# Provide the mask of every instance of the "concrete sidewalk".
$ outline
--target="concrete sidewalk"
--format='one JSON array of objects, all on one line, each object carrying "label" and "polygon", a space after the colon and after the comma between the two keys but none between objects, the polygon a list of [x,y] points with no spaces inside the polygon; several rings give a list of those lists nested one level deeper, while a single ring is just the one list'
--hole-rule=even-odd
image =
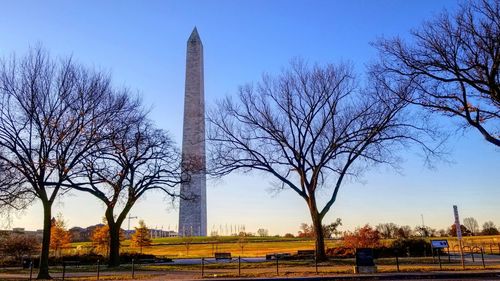
[{"label": "concrete sidewalk", "polygon": [[[291,281],[289,280],[304,281],[352,280],[500,280],[500,270],[483,270],[479,271],[447,271],[425,272],[391,273],[361,274],[343,274],[313,275],[308,277],[284,276],[269,277],[249,278],[242,277],[216,278],[208,275],[202,279],[215,281]],[[135,275],[137,279],[131,279],[131,273],[122,271],[112,272],[107,271],[99,273],[101,277],[110,276],[114,276],[123,280],[149,280],[153,281],[174,280],[202,280],[199,271],[137,271]],[[24,274],[16,274],[0,273],[0,280],[28,280],[30,275]],[[66,278],[78,277],[79,278],[89,278],[89,280],[96,280],[96,274],[91,272],[72,272],[65,274]],[[53,280],[62,280],[62,274],[60,273],[52,273]],[[36,278],[35,274],[32,278]]]},{"label": "concrete sidewalk", "polygon": [[483,270],[481,271],[450,271],[428,272],[388,273],[364,274],[340,274],[304,277],[282,277],[260,278],[210,278],[211,281],[263,281],[267,280],[278,281],[288,281],[292,280],[297,281],[317,281],[340,280],[427,280],[441,279],[458,280],[462,280],[466,279],[475,280],[500,280],[500,270]]},{"label": "concrete sidewalk", "polygon": [[[159,276],[164,276],[168,274],[168,272],[160,271],[135,271],[135,277],[139,280],[151,280]],[[131,278],[131,272],[127,271],[104,271],[99,273],[100,278],[103,279],[107,276],[115,276],[118,278],[123,278],[122,280],[135,280]],[[96,280],[97,275],[96,272],[65,272],[65,278],[87,278],[90,280]],[[29,274],[23,273],[0,273],[0,281],[7,280],[29,280]],[[62,272],[51,272],[50,274],[53,279],[51,280],[62,280]],[[183,275],[187,277],[183,279],[175,279],[180,280],[193,279],[195,273],[199,275],[198,272],[192,272],[187,271]],[[36,281],[37,272],[33,272],[32,279]],[[119,280],[121,279],[112,279],[115,280]],[[164,280],[170,280],[169,278]]]}]

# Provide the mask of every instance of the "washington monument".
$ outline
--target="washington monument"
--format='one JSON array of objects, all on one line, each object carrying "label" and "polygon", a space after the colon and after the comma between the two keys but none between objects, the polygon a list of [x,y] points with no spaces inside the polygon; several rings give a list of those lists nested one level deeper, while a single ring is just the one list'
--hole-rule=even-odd
[{"label": "washington monument", "polygon": [[186,70],[185,87],[182,153],[182,157],[183,177],[186,181],[181,184],[181,196],[179,214],[179,236],[206,236],[207,232],[206,189],[206,170],[205,147],[205,118],[203,54],[203,46],[196,28],[194,28],[187,42]]}]

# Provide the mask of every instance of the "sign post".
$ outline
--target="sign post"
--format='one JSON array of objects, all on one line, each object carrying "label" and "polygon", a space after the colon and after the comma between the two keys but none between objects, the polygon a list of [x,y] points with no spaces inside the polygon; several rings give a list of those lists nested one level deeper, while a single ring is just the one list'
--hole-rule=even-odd
[{"label": "sign post", "polygon": [[459,218],[458,209],[456,205],[453,205],[454,214],[455,220],[455,224],[457,237],[459,244],[460,253],[461,257],[462,268],[465,269],[465,264],[463,251],[462,238],[461,226]]},{"label": "sign post", "polygon": [[445,248],[449,248],[448,241],[446,240],[431,240],[431,248],[433,253],[434,253],[434,249],[437,249],[438,260],[439,264],[440,270],[442,270],[442,265],[440,257],[441,253],[441,249]]}]

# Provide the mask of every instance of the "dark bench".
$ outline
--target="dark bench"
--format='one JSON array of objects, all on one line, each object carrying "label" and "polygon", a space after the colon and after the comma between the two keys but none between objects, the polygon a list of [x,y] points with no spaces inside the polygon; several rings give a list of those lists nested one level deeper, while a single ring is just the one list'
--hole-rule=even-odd
[{"label": "dark bench", "polygon": [[156,261],[156,263],[169,263],[174,261],[170,258],[164,257],[166,258],[158,258],[157,256]]},{"label": "dark bench", "polygon": [[23,269],[31,268],[30,267],[31,263],[33,262],[32,266],[35,268],[38,268],[39,264],[39,258],[31,259],[26,258],[22,260],[22,265]]},{"label": "dark bench", "polygon": [[231,259],[231,253],[221,252],[216,252],[214,255],[215,259],[218,260],[227,259]]},{"label": "dark bench", "polygon": [[315,255],[315,250],[298,250],[297,252],[297,256],[302,257],[314,257]]},{"label": "dark bench", "polygon": [[144,259],[139,259],[135,261],[135,263],[140,264],[145,264],[156,263],[156,259],[152,258],[146,258]]},{"label": "dark bench", "polygon": [[275,253],[273,254],[267,254],[266,256],[266,260],[285,259],[289,259],[291,256],[291,254],[289,253]]},{"label": "dark bench", "polygon": [[63,261],[62,264],[64,266],[74,266],[79,267],[80,265],[80,261]]}]

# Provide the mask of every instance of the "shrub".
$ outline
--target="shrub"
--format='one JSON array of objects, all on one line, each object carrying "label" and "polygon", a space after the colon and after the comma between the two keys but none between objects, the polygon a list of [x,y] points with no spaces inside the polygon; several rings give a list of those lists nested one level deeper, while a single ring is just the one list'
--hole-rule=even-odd
[{"label": "shrub", "polygon": [[[59,257],[52,257],[49,261],[51,265],[59,265],[63,263],[63,261],[78,261],[80,265],[93,265],[97,264],[98,259],[101,264],[105,264],[107,262],[107,258],[99,254],[93,253],[88,254],[66,255]],[[125,253],[120,253],[120,263],[131,263],[133,258],[136,263],[140,263],[142,259],[143,260],[158,260],[156,256],[151,254],[143,254],[135,252],[129,252]],[[172,260],[168,259],[160,259],[166,262]]]},{"label": "shrub", "polygon": [[392,244],[392,248],[398,251],[399,255],[401,256],[403,255],[415,257],[420,256],[424,256],[431,255],[431,246],[429,242],[423,239],[397,239]]},{"label": "shrub", "polygon": [[379,232],[367,224],[363,228],[358,228],[353,232],[346,232],[343,237],[343,242],[345,247],[350,248],[374,248],[380,246],[380,237]]},{"label": "shrub", "polygon": [[329,248],[325,251],[328,256],[342,258],[350,258],[354,257],[355,253],[355,249],[354,248],[342,247],[338,247],[334,248]]},{"label": "shrub", "polygon": [[148,260],[152,260],[156,259],[156,256],[151,254],[145,254],[134,252],[129,252],[125,253],[121,253],[120,256],[120,263],[131,263],[133,258],[135,262],[140,262],[138,261],[146,259]]},{"label": "shrub", "polygon": [[90,253],[88,254],[64,255],[64,256],[50,258],[49,263],[52,265],[59,265],[63,263],[65,261],[78,261],[80,265],[92,265],[97,264],[98,259],[102,265],[104,263],[106,262],[106,258],[99,254],[94,253]]},{"label": "shrub", "polygon": [[391,247],[387,247],[383,246],[381,247],[376,248],[373,250],[373,254],[375,259],[382,258],[390,258],[395,257],[395,249]]}]

